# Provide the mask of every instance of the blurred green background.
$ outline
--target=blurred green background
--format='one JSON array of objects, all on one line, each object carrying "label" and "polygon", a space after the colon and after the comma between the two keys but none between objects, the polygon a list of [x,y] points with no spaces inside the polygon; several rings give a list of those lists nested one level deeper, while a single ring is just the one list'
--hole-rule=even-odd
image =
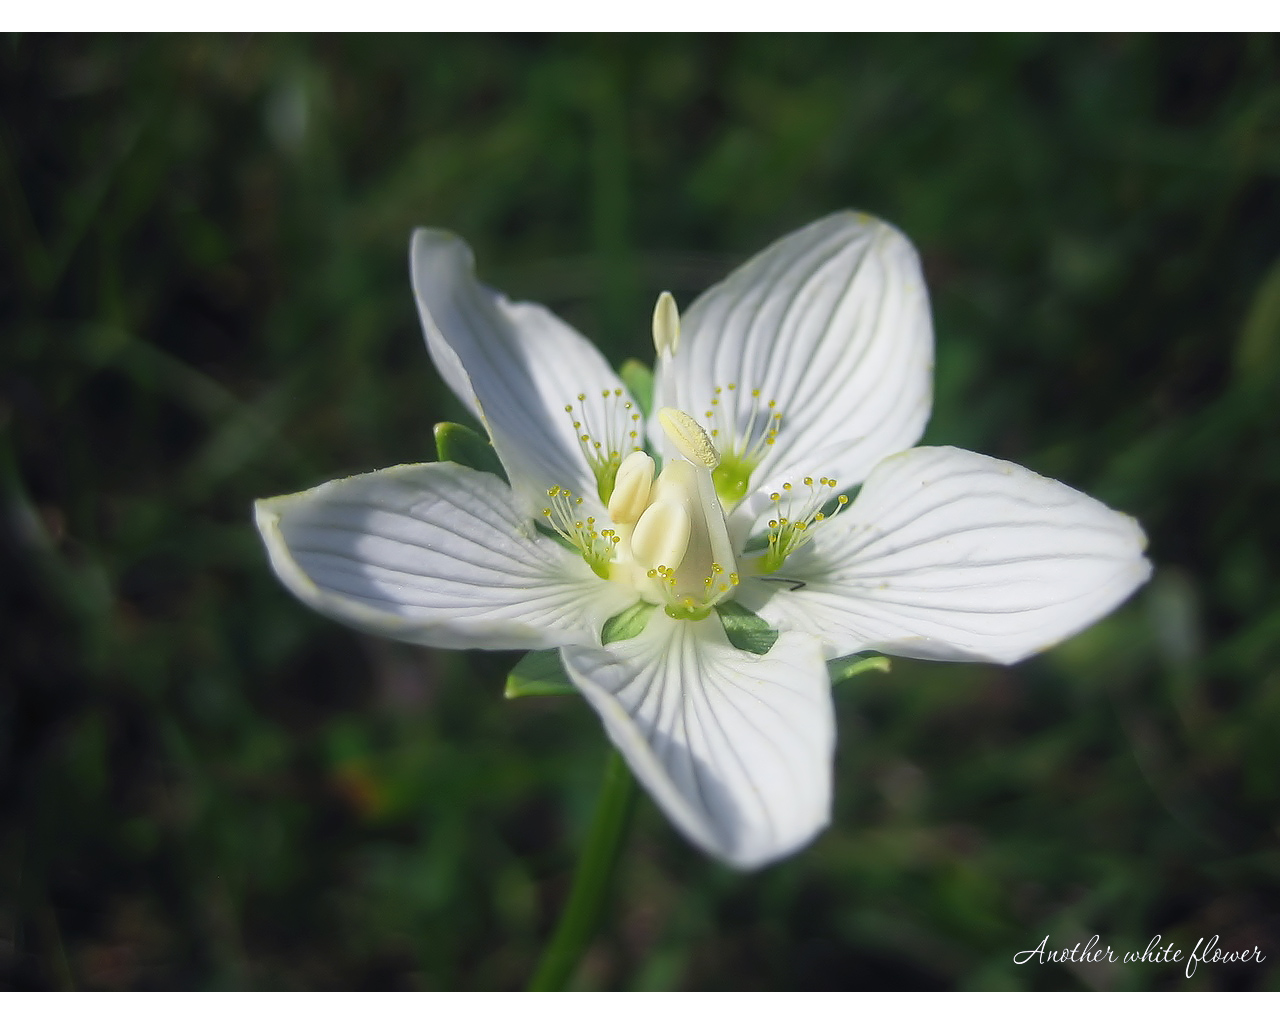
[{"label": "blurred green background", "polygon": [[[465,417],[426,358],[407,279],[407,239],[415,224],[449,227],[472,242],[482,277],[516,297],[544,301],[619,360],[649,354],[648,317],[656,292],[669,287],[682,304],[772,239],[836,208],[863,208],[900,225],[922,250],[937,323],[937,406],[926,438],[1013,459],[1137,515],[1149,533],[1156,578],[1117,614],[1057,650],[1014,668],[897,662],[840,687],[835,824],[809,849],[776,867],[741,876],[694,853],[642,799],[620,869],[611,916],[575,978],[585,988],[1275,988],[1280,982],[1280,516],[1280,44],[1275,37],[270,37],[9,37],[0,42],[0,595],[0,985],[41,988],[504,988],[524,985],[564,898],[608,749],[592,713],[576,698],[502,699],[503,679],[518,655],[437,652],[365,638],[306,611],[272,577],[250,520],[250,501],[366,469],[433,458],[432,424]],[[1261,947],[1263,965],[1203,967],[1187,982],[1180,966],[1014,966],[1012,955],[1041,941],[1067,947],[1096,933],[1118,950],[1219,935],[1224,949]]]}]

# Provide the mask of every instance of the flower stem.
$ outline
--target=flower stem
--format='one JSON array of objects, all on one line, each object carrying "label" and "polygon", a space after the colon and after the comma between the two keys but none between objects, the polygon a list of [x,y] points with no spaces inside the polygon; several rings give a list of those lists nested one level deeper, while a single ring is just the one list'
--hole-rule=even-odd
[{"label": "flower stem", "polygon": [[529,987],[531,991],[560,991],[570,979],[599,923],[604,900],[616,863],[634,800],[635,788],[633,778],[621,756],[616,750],[611,750],[585,848],[577,867],[568,901]]}]

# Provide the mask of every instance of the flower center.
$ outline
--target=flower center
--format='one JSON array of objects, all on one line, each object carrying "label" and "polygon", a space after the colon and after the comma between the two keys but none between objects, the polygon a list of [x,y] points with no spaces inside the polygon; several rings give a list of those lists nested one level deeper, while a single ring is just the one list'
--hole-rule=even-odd
[{"label": "flower center", "polygon": [[[658,474],[655,460],[640,448],[640,415],[622,388],[601,391],[601,401],[589,401],[585,392],[565,406],[582,451],[595,476],[599,498],[607,509],[607,527],[583,512],[583,498],[562,487],[551,487],[543,513],[551,529],[576,550],[599,577],[632,587],[642,600],[661,606],[674,618],[702,619],[741,584],[724,512],[747,496],[751,477],[782,429],[783,415],[774,400],[765,400],[760,389],[745,389],[733,382],[716,387],[704,416],[705,426],[683,410],[667,407],[655,416],[675,451]],[[759,538],[745,565],[761,577],[777,573],[791,554],[812,540],[816,527],[838,514],[850,500],[836,491],[836,480],[806,476],[798,486],[788,482],[770,496],[773,506],[766,535]],[[672,297],[664,292],[659,298],[653,315],[653,337],[660,362],[676,354],[680,341],[679,315]]]},{"label": "flower center", "polygon": [[721,503],[711,478],[720,456],[705,431],[687,413],[667,407],[659,411],[658,420],[679,454],[670,459],[653,485],[649,503],[636,524],[630,548],[637,567],[645,571],[640,593],[656,603],[663,603],[668,614],[679,618],[701,618],[730,595],[740,581]]},{"label": "flower center", "polygon": [[672,617],[701,619],[733,592],[740,580],[723,510],[712,475],[721,458],[709,436],[690,415],[667,407],[658,412],[658,420],[677,452],[655,478],[655,462],[649,455],[637,449],[615,463],[607,506],[611,526],[602,529],[593,517],[581,515],[582,498],[556,486],[548,492],[550,503],[542,510],[552,529],[577,550],[600,577],[632,586],[643,600],[662,605]]}]

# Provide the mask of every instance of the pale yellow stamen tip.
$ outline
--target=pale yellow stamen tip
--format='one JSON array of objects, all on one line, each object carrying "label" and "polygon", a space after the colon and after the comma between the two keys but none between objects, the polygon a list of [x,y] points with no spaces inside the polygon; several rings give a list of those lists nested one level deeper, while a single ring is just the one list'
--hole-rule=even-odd
[{"label": "pale yellow stamen tip", "polygon": [[712,470],[720,463],[720,455],[704,429],[689,415],[678,409],[667,407],[659,410],[658,419],[665,432],[680,454],[694,464]]},{"label": "pale yellow stamen tip", "polygon": [[660,501],[649,506],[643,513],[636,524],[632,538],[632,552],[638,564],[662,570],[665,566],[678,567],[684,559],[691,537],[691,520],[683,505],[668,501]]},{"label": "pale yellow stamen tip", "polygon": [[649,455],[640,451],[635,451],[622,460],[618,470],[613,492],[607,505],[611,518],[618,523],[631,523],[636,521],[647,507],[654,476],[655,462]]},{"label": "pale yellow stamen tip", "polygon": [[659,356],[668,355],[674,356],[678,348],[680,323],[678,309],[674,299],[670,292],[665,291],[660,294],[655,305],[652,322],[652,330],[655,347]]}]

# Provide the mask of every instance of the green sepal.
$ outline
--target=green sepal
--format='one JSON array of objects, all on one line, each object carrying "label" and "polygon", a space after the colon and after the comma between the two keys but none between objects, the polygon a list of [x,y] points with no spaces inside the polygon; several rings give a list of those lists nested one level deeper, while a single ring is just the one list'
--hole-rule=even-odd
[{"label": "green sepal", "polygon": [[653,373],[649,367],[634,359],[628,359],[620,366],[619,375],[638,404],[642,413],[645,417],[649,416],[652,408],[654,385]]},{"label": "green sepal", "polygon": [[886,656],[854,654],[831,660],[827,664],[831,685],[842,683],[858,675],[868,671],[889,672],[891,667],[890,661]]},{"label": "green sepal", "polygon": [[768,654],[780,634],[768,625],[765,621],[736,602],[730,600],[720,603],[716,608],[729,641],[735,648],[759,655]]},{"label": "green sepal", "polygon": [[449,461],[477,470],[497,475],[505,481],[507,477],[496,452],[489,441],[476,431],[466,426],[451,422],[442,422],[435,425],[434,435],[439,461]]},{"label": "green sepal", "polygon": [[602,628],[601,635],[602,645],[606,645],[635,637],[642,632],[656,606],[638,600],[635,604],[607,620]]},{"label": "green sepal", "polygon": [[529,651],[508,674],[504,694],[507,699],[530,696],[548,696],[573,694],[578,692],[565,673],[558,649]]}]

